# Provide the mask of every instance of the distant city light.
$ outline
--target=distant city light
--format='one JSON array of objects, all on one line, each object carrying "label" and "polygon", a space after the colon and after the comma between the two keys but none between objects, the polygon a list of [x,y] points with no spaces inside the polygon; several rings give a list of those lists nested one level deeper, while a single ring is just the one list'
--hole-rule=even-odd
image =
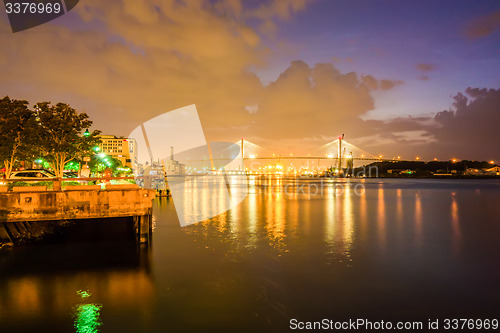
[{"label": "distant city light", "polygon": [[453,164],[454,163],[457,162],[457,159],[452,159]]},{"label": "distant city light", "polygon": [[255,154],[251,154],[250,153],[249,158],[253,159],[257,157],[256,156]]},{"label": "distant city light", "polygon": [[332,154],[328,154],[327,156],[328,158],[332,158],[335,156]]},{"label": "distant city light", "polygon": [[416,159],[417,160],[419,160],[421,158],[417,156]]},{"label": "distant city light", "polygon": [[101,153],[97,155],[101,158],[103,158],[107,155],[103,153]]},{"label": "distant city light", "polygon": [[492,160],[488,163],[493,164],[494,164],[496,163]]}]

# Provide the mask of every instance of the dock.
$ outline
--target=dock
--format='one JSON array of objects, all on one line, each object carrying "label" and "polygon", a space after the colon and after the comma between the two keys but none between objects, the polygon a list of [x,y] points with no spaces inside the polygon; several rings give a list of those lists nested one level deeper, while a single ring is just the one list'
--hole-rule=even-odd
[{"label": "dock", "polygon": [[64,188],[56,187],[52,190],[42,186],[27,186],[13,187],[9,190],[7,186],[0,186],[0,244],[10,242],[15,243],[32,238],[37,238],[46,233],[50,233],[55,226],[62,225],[69,221],[80,220],[99,219],[105,222],[108,219],[128,217],[133,224],[138,244],[147,244],[151,242],[152,234],[152,201],[155,196],[155,191],[141,188],[133,183],[124,185],[106,185],[104,189],[99,185],[84,185],[68,186]]}]

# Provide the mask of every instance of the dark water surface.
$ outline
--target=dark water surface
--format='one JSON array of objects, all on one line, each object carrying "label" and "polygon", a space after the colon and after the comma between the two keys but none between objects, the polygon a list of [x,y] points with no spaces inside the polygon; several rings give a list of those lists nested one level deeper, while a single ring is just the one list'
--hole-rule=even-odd
[{"label": "dark water surface", "polygon": [[[54,244],[24,246],[0,251],[0,332],[75,332],[86,328],[101,332],[274,332],[289,331],[289,321],[293,318],[304,321],[327,319],[413,320],[426,322],[434,318],[500,318],[500,181],[493,180],[379,180],[343,182],[308,180],[284,187],[293,180],[253,180],[248,197],[237,207],[208,221],[180,228],[172,201],[165,198],[156,199],[154,209],[154,235],[152,248],[139,251],[131,241],[116,241],[129,237],[127,226],[118,222],[107,230],[100,224],[73,227]],[[89,298],[76,291],[89,291]]]}]

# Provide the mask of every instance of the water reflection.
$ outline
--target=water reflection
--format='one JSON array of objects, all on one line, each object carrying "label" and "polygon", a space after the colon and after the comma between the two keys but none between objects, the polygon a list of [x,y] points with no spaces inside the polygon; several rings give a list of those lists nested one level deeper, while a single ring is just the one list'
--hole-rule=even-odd
[{"label": "water reflection", "polygon": [[[239,249],[254,250],[264,243],[279,253],[289,252],[290,243],[295,239],[313,237],[318,232],[315,228],[317,223],[322,223],[322,236],[325,246],[325,254],[335,261],[353,262],[352,252],[356,243],[376,242],[378,251],[382,254],[391,246],[407,246],[412,243],[415,251],[423,246],[424,211],[423,194],[422,190],[410,190],[388,188],[384,182],[371,183],[364,180],[302,180],[281,178],[273,179],[266,177],[251,177],[249,181],[249,195],[245,201],[227,213],[222,214],[186,231],[196,237],[201,234],[208,238],[211,232],[211,228],[215,226],[223,241],[231,246],[230,252],[237,255]],[[458,203],[453,199],[450,213],[453,229],[453,244],[458,244],[460,236],[458,221]],[[438,203],[429,201],[429,210],[433,210]],[[192,196],[189,191],[186,196]]]},{"label": "water reflection", "polygon": [[415,214],[414,218],[415,224],[415,236],[416,248],[420,248],[422,244],[422,223],[423,225],[422,218],[422,209],[421,194],[420,190],[415,193],[415,205],[414,203],[415,210]]},{"label": "water reflection", "polygon": [[379,239],[379,241],[381,245],[381,250],[385,250],[386,240],[386,232],[385,228],[386,224],[386,209],[385,211],[386,204],[384,196],[384,188],[379,183],[379,187],[377,192],[378,194],[377,203],[378,201],[377,208],[377,213],[378,215],[377,224]]},{"label": "water reflection", "polygon": [[74,325],[76,333],[95,333],[99,332],[99,328],[102,324],[100,313],[102,305],[97,303],[88,303],[87,299],[93,295],[87,290],[80,290],[76,292],[82,299],[86,301],[85,303],[81,303],[74,307],[73,313],[75,318]]},{"label": "water reflection", "polygon": [[401,189],[397,189],[396,191],[397,195],[397,205],[396,212],[397,216],[398,226],[401,226],[403,219],[403,204],[402,191]]},{"label": "water reflection", "polygon": [[[84,226],[83,224],[93,222],[82,222],[69,228],[51,244],[27,245],[0,251],[0,323],[5,332],[45,331],[56,332],[71,332],[73,327],[78,332],[97,332],[101,306],[116,312],[128,311],[135,312],[139,307],[146,310],[151,308],[154,288],[150,273],[150,253],[147,248],[139,249],[133,241],[119,239],[115,241],[106,238],[102,232],[95,233],[94,226]],[[123,226],[118,223],[113,226],[102,226],[106,231],[118,233]],[[44,323],[45,329],[36,328],[40,322]]]},{"label": "water reflection", "polygon": [[367,206],[366,191],[362,191],[359,197],[360,202],[359,207],[359,214],[360,218],[359,229],[360,237],[359,237],[361,242],[366,241],[366,237],[368,236],[367,225]]},{"label": "water reflection", "polygon": [[452,231],[452,239],[453,239],[452,243],[453,250],[456,255],[460,249],[461,231],[459,222],[459,218],[458,203],[456,197],[456,193],[452,191],[451,200],[451,207],[450,211]]},{"label": "water reflection", "polygon": [[324,204],[325,214],[326,215],[325,220],[325,241],[329,248],[333,249],[335,238],[335,223],[336,219],[335,212],[335,207],[334,203],[335,197],[333,188],[329,187],[325,192],[326,192]]},{"label": "water reflection", "polygon": [[286,224],[285,215],[285,203],[280,194],[281,191],[278,191],[273,194],[275,195],[268,196],[265,203],[266,219],[266,223],[265,227],[267,232],[267,236],[269,240],[269,245],[270,245],[279,250],[282,251],[286,245],[285,240],[286,236],[285,231]]},{"label": "water reflection", "polygon": [[351,254],[352,247],[354,240],[354,221],[353,202],[354,194],[351,190],[349,183],[345,188],[345,192],[343,195],[343,241],[344,247],[343,251],[348,261],[352,261]]},{"label": "water reflection", "polygon": [[[243,202],[229,211],[197,224],[180,227],[172,200],[160,198],[155,201],[154,212],[155,227],[151,252],[141,252],[134,246],[104,242],[87,245],[77,242],[38,247],[22,247],[0,254],[0,324],[3,332],[74,331],[75,315],[87,311],[92,319],[81,324],[102,321],[102,326],[87,326],[106,331],[159,332],[166,331],[229,331],[274,332],[285,331],[289,318],[311,318],[335,315],[339,318],[351,318],[353,313],[377,319],[406,318],[421,320],[431,313],[440,315],[465,312],[478,318],[498,313],[500,271],[496,259],[500,253],[498,238],[500,226],[494,218],[500,214],[500,186],[492,187],[486,183],[468,185],[461,182],[378,180],[320,181],[316,179],[275,179],[254,177],[250,179],[249,194]],[[90,290],[92,299],[82,300],[74,290]],[[195,204],[209,211],[215,208],[200,201]],[[74,308],[81,304],[97,305],[103,308]],[[471,286],[473,292],[464,292],[464,285]],[[361,183],[366,187],[365,191],[356,190]],[[186,187],[186,199],[193,195]]]}]

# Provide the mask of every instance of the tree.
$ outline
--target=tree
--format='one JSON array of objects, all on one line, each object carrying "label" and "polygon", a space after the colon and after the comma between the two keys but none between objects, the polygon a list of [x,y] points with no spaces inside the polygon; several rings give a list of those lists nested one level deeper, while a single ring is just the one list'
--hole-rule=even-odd
[{"label": "tree", "polygon": [[123,166],[120,160],[111,156],[103,154],[97,154],[93,156],[88,164],[90,169],[93,173],[101,173],[107,169],[111,170],[114,176],[115,176],[123,172]]},{"label": "tree", "polygon": [[62,178],[65,164],[80,155],[91,151],[92,147],[98,144],[100,131],[95,130],[89,135],[81,135],[82,131],[89,128],[92,124],[86,113],[79,113],[68,105],[63,103],[51,105],[49,101],[35,104],[35,112],[38,125],[38,130],[39,146],[57,177]]},{"label": "tree", "polygon": [[16,162],[20,161],[32,156],[36,148],[35,141],[33,135],[37,126],[34,112],[28,108],[28,102],[24,100],[12,100],[7,96],[0,100],[0,159],[3,163],[6,169],[5,174],[8,179]]}]

